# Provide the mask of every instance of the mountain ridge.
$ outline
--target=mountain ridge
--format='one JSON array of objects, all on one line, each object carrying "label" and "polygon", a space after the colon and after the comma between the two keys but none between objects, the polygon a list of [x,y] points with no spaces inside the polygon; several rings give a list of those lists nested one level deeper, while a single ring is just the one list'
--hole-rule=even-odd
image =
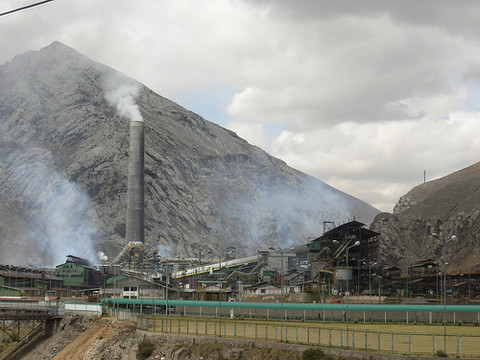
[{"label": "mountain ridge", "polygon": [[[421,184],[413,188],[406,194],[400,198],[394,208],[393,214],[383,213],[377,215],[371,225],[372,230],[382,232],[381,253],[393,264],[405,263],[408,256],[409,262],[422,259],[431,259],[439,263],[443,263],[443,252],[445,247],[449,271],[466,272],[477,271],[480,267],[480,243],[477,235],[480,229],[480,161],[463,169],[457,171],[444,177]],[[454,234],[458,239],[450,240]]]}]

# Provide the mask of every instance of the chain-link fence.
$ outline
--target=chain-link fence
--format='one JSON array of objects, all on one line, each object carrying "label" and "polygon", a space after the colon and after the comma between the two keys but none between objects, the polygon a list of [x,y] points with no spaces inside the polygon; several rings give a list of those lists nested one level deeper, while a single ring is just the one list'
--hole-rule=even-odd
[{"label": "chain-link fence", "polygon": [[332,327],[315,324],[303,324],[286,322],[249,320],[215,319],[196,319],[181,317],[171,317],[148,315],[143,315],[126,312],[118,312],[119,319],[135,321],[139,328],[149,331],[165,333],[198,336],[224,337],[242,339],[283,342],[333,347],[396,354],[435,356],[446,349],[446,355],[467,358],[480,357],[480,334],[471,334],[461,333],[455,334],[449,333],[445,335],[439,332],[411,332],[388,330],[371,330],[363,324],[352,324],[348,330],[344,327]]}]

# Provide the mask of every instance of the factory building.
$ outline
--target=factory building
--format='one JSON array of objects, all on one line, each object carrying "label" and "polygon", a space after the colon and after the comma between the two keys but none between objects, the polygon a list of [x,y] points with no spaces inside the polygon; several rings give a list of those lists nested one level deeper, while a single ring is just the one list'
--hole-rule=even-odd
[{"label": "factory building", "polygon": [[[149,280],[133,274],[122,273],[122,274],[110,277],[106,281],[105,296],[115,298],[131,299],[144,298],[156,298],[165,299],[167,294],[164,283],[160,283]],[[170,286],[170,297],[176,294]]]},{"label": "factory building", "polygon": [[37,268],[31,268],[9,265],[0,265],[0,296],[18,296],[41,297],[48,294],[50,289],[62,286],[62,279],[58,278],[55,273],[49,269]]},{"label": "factory building", "polygon": [[89,261],[73,255],[68,255],[65,263],[56,266],[56,273],[58,278],[62,280],[63,284],[63,291],[67,291],[70,295],[73,292],[81,292],[87,289],[97,287],[101,284],[102,275],[98,270],[91,266]]}]

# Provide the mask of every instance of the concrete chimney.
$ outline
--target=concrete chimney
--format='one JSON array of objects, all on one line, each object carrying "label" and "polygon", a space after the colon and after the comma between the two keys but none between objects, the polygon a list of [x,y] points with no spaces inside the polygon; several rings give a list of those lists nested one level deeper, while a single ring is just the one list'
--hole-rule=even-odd
[{"label": "concrete chimney", "polygon": [[127,243],[134,242],[140,242],[144,243],[144,121],[130,121],[130,128],[129,164],[128,173],[127,206],[126,235],[126,239]]}]

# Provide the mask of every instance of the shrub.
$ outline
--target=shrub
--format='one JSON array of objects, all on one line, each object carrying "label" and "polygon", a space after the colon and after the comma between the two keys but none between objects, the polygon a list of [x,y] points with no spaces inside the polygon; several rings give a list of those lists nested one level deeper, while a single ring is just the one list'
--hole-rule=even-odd
[{"label": "shrub", "polygon": [[436,352],[436,356],[439,357],[447,357],[447,354],[442,350],[437,350]]},{"label": "shrub", "polygon": [[306,349],[302,354],[302,360],[324,360],[330,359],[330,357],[324,353],[321,349],[317,348]]},{"label": "shrub", "polygon": [[150,340],[146,339],[142,341],[138,344],[138,346],[137,359],[142,360],[148,359],[152,354],[155,348],[154,344],[150,341]]}]

